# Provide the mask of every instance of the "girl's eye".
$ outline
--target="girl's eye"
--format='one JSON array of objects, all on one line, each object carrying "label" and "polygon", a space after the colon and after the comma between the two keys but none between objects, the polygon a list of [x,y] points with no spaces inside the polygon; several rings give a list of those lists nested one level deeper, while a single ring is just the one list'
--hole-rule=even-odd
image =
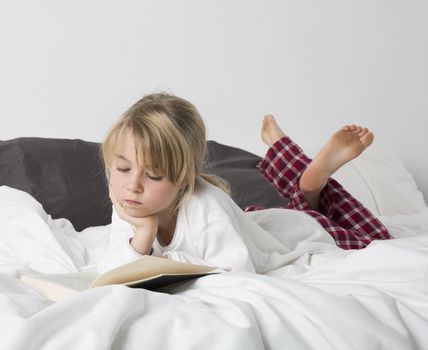
[{"label": "girl's eye", "polygon": [[161,176],[155,176],[147,174],[148,178],[155,181],[159,181],[163,179],[163,177]]},{"label": "girl's eye", "polygon": [[116,170],[118,170],[120,172],[127,172],[131,169],[127,168],[121,168],[117,167]]}]

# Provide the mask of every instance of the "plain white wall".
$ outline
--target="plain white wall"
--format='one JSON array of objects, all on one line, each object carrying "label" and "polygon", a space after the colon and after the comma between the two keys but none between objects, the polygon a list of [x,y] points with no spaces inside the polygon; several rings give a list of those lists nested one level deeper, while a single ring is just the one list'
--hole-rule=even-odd
[{"label": "plain white wall", "polygon": [[0,139],[28,136],[71,138],[100,141],[111,123],[134,102],[144,94],[154,91],[165,90],[186,98],[196,105],[206,120],[209,138],[263,155],[265,148],[259,138],[261,118],[266,112],[275,114],[284,130],[304,147],[320,147],[332,132],[347,123],[358,123],[369,126],[376,134],[376,142],[393,150],[411,171],[424,194],[428,199],[428,147],[427,126],[428,104],[428,2],[420,0],[326,0],[322,1],[248,0],[114,1],[110,0],[72,1],[45,0],[33,1],[0,1]]}]

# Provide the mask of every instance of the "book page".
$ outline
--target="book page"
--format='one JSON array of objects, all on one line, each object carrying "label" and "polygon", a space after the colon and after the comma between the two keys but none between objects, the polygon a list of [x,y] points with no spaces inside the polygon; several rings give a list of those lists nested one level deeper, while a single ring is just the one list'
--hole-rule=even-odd
[{"label": "book page", "polygon": [[34,274],[22,275],[21,280],[31,285],[37,284],[38,285],[45,284],[43,285],[60,286],[69,289],[77,291],[88,289],[93,281],[100,275],[95,272],[90,271],[86,272],[69,273],[57,274]]},{"label": "book page", "polygon": [[111,284],[123,284],[132,281],[140,281],[155,276],[167,274],[172,275],[206,273],[214,271],[217,268],[210,266],[184,263],[158,257],[150,256],[144,256],[140,259],[119,267],[105,273],[95,280],[91,287],[94,287]]}]

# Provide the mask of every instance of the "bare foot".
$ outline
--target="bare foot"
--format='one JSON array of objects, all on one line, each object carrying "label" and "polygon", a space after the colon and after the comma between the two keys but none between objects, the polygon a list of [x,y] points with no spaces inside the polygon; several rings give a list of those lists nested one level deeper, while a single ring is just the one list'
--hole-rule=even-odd
[{"label": "bare foot", "polygon": [[300,181],[300,188],[313,209],[318,209],[319,194],[327,182],[330,176],[346,163],[360,155],[365,149],[371,145],[374,139],[374,135],[366,128],[354,125],[347,125],[342,128],[331,136],[331,137],[309,165],[302,175]]},{"label": "bare foot", "polygon": [[263,121],[263,122],[261,133],[262,141],[270,147],[271,146],[277,141],[285,135],[278,125],[275,119],[272,115],[265,115]]}]

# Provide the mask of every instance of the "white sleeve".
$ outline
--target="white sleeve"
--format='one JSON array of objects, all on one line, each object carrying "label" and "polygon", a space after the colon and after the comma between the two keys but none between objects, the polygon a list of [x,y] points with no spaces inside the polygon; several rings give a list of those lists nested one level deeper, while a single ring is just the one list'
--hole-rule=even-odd
[{"label": "white sleeve", "polygon": [[143,255],[134,250],[129,241],[134,235],[134,231],[132,225],[120,218],[113,206],[112,220],[108,246],[106,251],[97,268],[97,269],[100,274],[117,267],[136,260],[142,257]]},{"label": "white sleeve", "polygon": [[186,252],[178,251],[165,251],[162,255],[166,255],[169,259],[179,261],[197,264],[208,265],[216,267],[221,270],[230,272],[237,271],[256,272],[250,257],[247,247],[231,221],[227,219],[223,219],[211,223],[205,227],[202,231],[196,233],[195,242],[199,257],[195,257]]}]

